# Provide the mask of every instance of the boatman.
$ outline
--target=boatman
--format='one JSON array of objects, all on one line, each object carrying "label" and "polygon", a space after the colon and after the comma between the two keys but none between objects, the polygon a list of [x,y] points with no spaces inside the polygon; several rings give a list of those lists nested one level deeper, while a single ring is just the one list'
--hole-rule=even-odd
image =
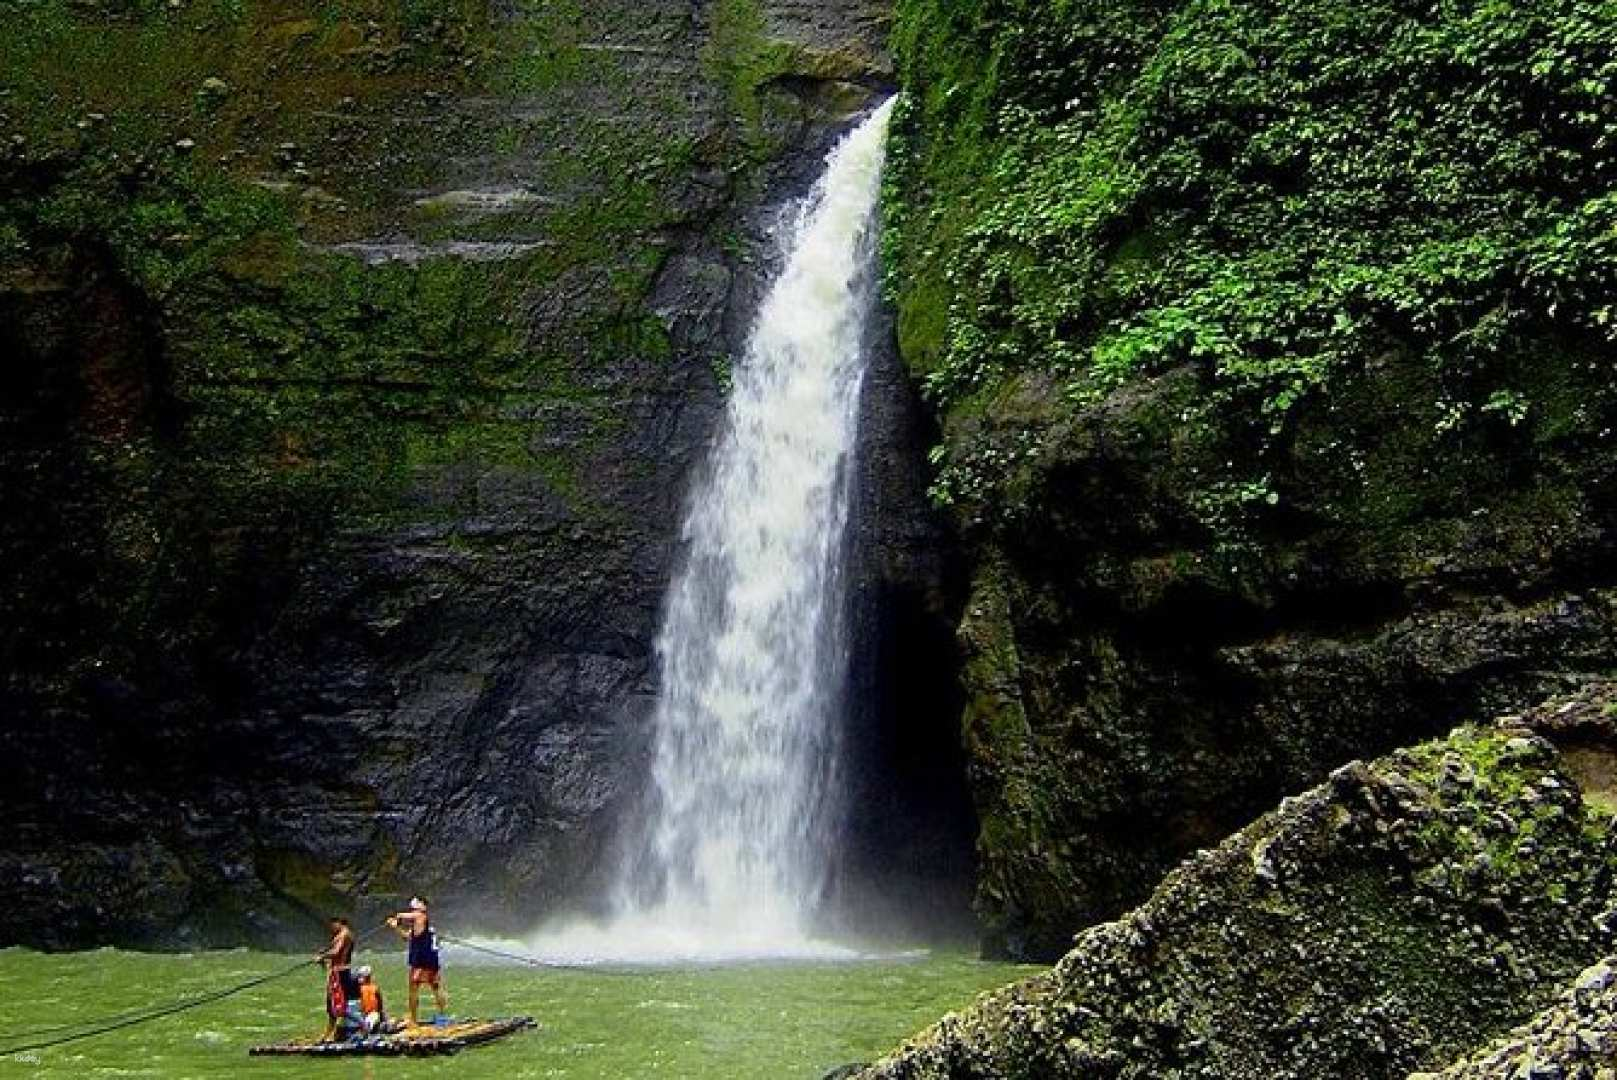
[{"label": "boatman", "polygon": [[430,921],[427,902],[418,895],[409,900],[409,910],[390,917],[386,923],[408,942],[408,956],[409,976],[407,1001],[410,1026],[418,1026],[418,1002],[420,987],[425,984],[432,989],[440,1019],[448,1016],[447,997],[442,984],[436,935]]},{"label": "boatman", "polygon": [[355,938],[347,919],[340,916],[332,916],[328,922],[328,929],[332,936],[328,947],[316,956],[327,968],[327,986],[326,990],[328,1026],[324,1036],[324,1041],[333,1041],[348,1017],[348,1005],[357,999],[359,992],[358,983],[350,969],[355,943]]}]

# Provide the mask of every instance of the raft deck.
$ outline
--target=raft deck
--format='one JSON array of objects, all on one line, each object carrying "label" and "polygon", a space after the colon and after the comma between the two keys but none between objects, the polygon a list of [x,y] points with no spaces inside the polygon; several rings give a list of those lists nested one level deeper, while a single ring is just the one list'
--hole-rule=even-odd
[{"label": "raft deck", "polygon": [[467,1019],[442,1026],[426,1025],[406,1028],[398,1033],[363,1036],[334,1041],[303,1040],[251,1047],[248,1053],[253,1056],[314,1055],[319,1056],[423,1056],[452,1054],[462,1049],[491,1041],[537,1026],[532,1017],[519,1017],[485,1020]]}]

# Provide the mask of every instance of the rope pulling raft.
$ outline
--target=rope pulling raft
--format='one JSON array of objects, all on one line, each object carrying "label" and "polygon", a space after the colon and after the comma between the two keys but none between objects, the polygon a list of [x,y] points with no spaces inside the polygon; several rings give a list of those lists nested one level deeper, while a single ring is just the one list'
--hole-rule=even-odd
[{"label": "rope pulling raft", "polygon": [[442,1026],[409,1026],[399,1033],[364,1036],[332,1042],[305,1040],[251,1047],[248,1053],[253,1056],[313,1055],[318,1056],[423,1056],[453,1054],[462,1049],[505,1037],[520,1031],[538,1026],[532,1017],[458,1021]]},{"label": "rope pulling raft", "polygon": [[[443,1025],[407,1027],[398,1032],[358,1037],[334,1042],[298,1041],[249,1048],[250,1055],[417,1056],[449,1054],[538,1026],[531,1016],[485,1020],[468,1019]],[[89,1020],[13,1032],[0,1038],[0,1058],[74,1043],[151,1022],[211,1004],[300,972],[320,961],[311,959],[221,990],[169,1003]],[[536,967],[570,968],[449,938],[443,939],[479,952]],[[358,936],[355,943],[362,943],[387,928],[383,925]]]}]

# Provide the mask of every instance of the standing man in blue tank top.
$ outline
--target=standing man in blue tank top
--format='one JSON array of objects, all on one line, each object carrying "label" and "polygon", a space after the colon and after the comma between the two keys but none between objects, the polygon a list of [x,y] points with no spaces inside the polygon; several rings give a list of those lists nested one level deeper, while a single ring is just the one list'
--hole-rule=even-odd
[{"label": "standing man in blue tank top", "polygon": [[430,921],[427,902],[420,895],[409,900],[409,910],[390,917],[386,923],[408,942],[409,981],[408,986],[408,1016],[410,1025],[418,1026],[418,1002],[420,986],[427,985],[432,989],[440,1019],[448,1017],[447,996],[442,984],[436,935]]}]

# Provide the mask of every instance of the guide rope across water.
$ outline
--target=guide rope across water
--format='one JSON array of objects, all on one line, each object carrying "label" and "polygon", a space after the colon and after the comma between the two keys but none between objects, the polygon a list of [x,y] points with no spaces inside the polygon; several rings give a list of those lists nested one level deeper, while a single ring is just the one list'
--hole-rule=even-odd
[{"label": "guide rope across water", "polygon": [[[281,970],[251,979],[224,989],[156,1006],[150,1006],[83,1021],[33,1029],[0,1036],[0,1056],[7,1056],[50,1048],[104,1035],[209,1005],[266,984],[292,975],[323,962],[317,957],[312,957]],[[388,928],[383,924],[355,938],[356,945],[369,940]],[[40,1041],[11,1045],[12,1040],[36,1039]]]},{"label": "guide rope across water", "polygon": [[448,944],[492,957],[531,967],[547,970],[571,971],[602,975],[621,976],[636,976],[644,973],[640,970],[606,967],[592,964],[570,963],[548,960],[541,958],[502,950],[439,933],[439,939]]}]

